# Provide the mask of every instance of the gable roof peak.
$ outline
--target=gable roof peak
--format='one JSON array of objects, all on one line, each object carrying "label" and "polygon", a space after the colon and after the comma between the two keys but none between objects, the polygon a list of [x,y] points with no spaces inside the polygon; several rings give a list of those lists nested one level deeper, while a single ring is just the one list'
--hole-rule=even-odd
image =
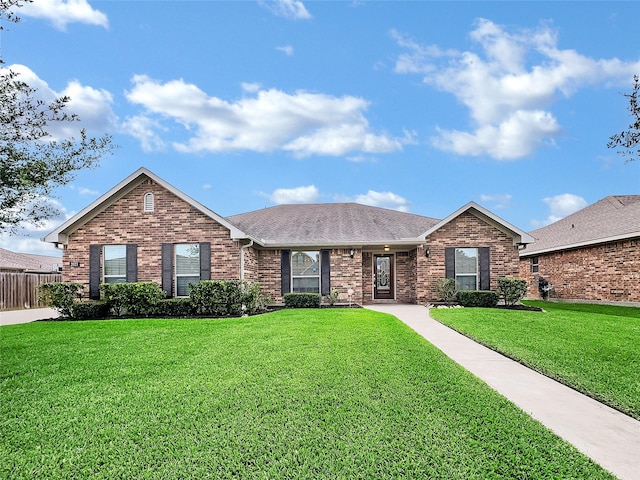
[{"label": "gable roof peak", "polygon": [[162,187],[229,230],[232,238],[246,238],[245,234],[224,218],[170,184],[145,167],[140,167],[88,206],[63,223],[57,228],[42,238],[42,241],[57,244],[66,244],[69,235],[103,211],[143,182],[146,177]]}]

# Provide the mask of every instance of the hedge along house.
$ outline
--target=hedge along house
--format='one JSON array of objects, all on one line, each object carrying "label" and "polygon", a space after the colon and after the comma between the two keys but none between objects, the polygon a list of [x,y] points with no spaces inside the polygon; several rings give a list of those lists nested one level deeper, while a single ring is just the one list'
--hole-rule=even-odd
[{"label": "hedge along house", "polygon": [[496,289],[498,277],[518,275],[519,249],[533,238],[472,201],[442,220],[354,203],[282,205],[224,218],[180,191],[145,168],[141,168],[42,239],[63,247],[63,281],[84,284],[90,298],[99,298],[100,283],[150,281],[160,284],[169,296],[187,296],[189,283],[207,279],[226,280],[242,279],[261,283],[263,292],[270,295],[276,303],[282,302],[283,295],[290,292],[314,292],[326,295],[336,288],[342,299],[364,304],[378,302],[419,303],[437,300],[434,283],[440,278],[456,278],[464,289]]},{"label": "hedge along house", "polygon": [[530,297],[540,297],[539,280],[544,279],[552,288],[548,295],[552,299],[571,301],[606,302],[640,304],[640,195],[609,196],[552,224],[530,232],[536,242],[521,250],[520,277],[528,280]]}]

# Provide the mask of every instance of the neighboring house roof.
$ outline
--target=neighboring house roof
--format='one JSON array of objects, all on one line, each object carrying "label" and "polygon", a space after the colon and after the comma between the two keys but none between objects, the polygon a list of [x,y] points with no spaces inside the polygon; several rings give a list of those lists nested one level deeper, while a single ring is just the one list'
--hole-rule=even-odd
[{"label": "neighboring house roof", "polygon": [[66,244],[68,240],[68,235],[78,229],[143,182],[148,178],[155,182],[215,221],[230,230],[232,239],[246,238],[246,235],[219,215],[182,192],[147,169],[140,168],[80,212],[72,217],[42,239],[42,241],[59,244]]},{"label": "neighboring house roof", "polygon": [[640,237],[640,195],[627,195],[623,196],[609,196],[552,224],[530,232],[535,239],[535,243],[520,252],[521,257],[603,243],[631,238]]},{"label": "neighboring house roof", "polygon": [[0,247],[0,271],[7,270],[32,273],[58,273],[62,265],[62,259],[59,257],[39,255],[27,254],[13,252]]},{"label": "neighboring house roof", "polygon": [[257,242],[264,246],[293,246],[342,245],[346,246],[374,244],[410,244],[421,243],[419,235],[440,221],[436,219],[392,210],[353,203],[329,203],[325,204],[299,204],[281,205],[232,216],[226,219],[247,233]]},{"label": "neighboring house roof", "polygon": [[462,214],[467,212],[488,223],[494,226],[506,234],[513,238],[514,245],[523,244],[528,244],[534,242],[534,238],[525,232],[507,222],[483,207],[474,202],[470,202],[460,208],[444,219],[434,225],[420,236],[423,238],[431,234]]}]

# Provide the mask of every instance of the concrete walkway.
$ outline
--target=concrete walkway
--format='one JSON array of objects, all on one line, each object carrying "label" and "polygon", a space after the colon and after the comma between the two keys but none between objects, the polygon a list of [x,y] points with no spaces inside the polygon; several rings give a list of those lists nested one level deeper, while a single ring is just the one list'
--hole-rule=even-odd
[{"label": "concrete walkway", "polygon": [[57,318],[59,315],[57,311],[51,308],[39,308],[35,309],[14,310],[8,311],[0,311],[0,326],[32,322],[33,321],[42,319]]},{"label": "concrete walkway", "polygon": [[371,305],[366,308],[394,315],[421,335],[451,358],[490,386],[586,455],[622,480],[640,480],[640,422],[600,403],[499,354],[475,342],[430,318],[426,307],[418,305]]}]

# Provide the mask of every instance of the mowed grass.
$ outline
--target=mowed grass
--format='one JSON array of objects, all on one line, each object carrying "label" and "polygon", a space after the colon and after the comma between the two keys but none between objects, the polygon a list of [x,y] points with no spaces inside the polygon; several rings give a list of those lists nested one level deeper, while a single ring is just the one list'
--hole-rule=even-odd
[{"label": "mowed grass", "polygon": [[602,305],[553,303],[529,301],[525,304],[543,307],[546,312],[511,311],[495,309],[471,309],[431,310],[432,317],[470,337],[542,373],[576,389],[633,417],[640,420],[640,308]]},{"label": "mowed grass", "polygon": [[258,478],[262,479],[387,478],[485,479],[496,478],[614,478],[456,364],[392,316],[366,310],[296,310],[231,320],[144,320],[38,323],[1,327],[0,478],[62,478]]}]

